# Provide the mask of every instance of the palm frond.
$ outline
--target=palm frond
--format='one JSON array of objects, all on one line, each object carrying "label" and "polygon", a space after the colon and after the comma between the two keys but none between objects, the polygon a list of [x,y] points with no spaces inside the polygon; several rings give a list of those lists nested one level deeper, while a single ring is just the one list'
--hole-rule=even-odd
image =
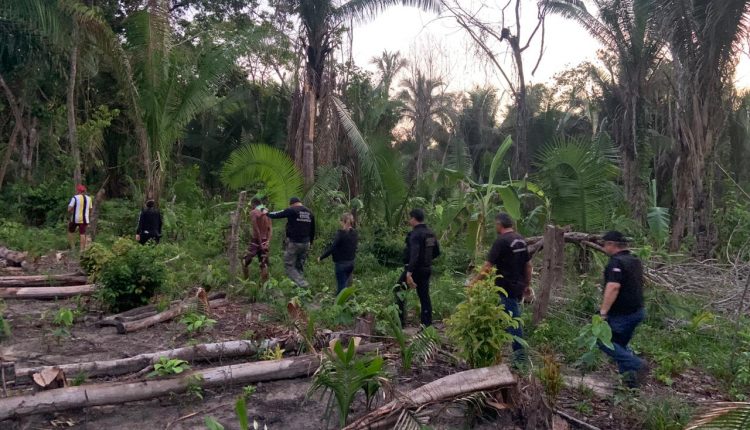
[{"label": "palm frond", "polygon": [[438,0],[350,0],[336,10],[336,14],[342,19],[348,20],[351,19],[361,23],[374,19],[378,15],[387,9],[393,6],[400,5],[412,7],[416,7],[429,12],[439,13],[441,9],[441,2]]},{"label": "palm frond", "polygon": [[603,228],[609,220],[617,200],[616,187],[613,181],[617,177],[618,169],[611,161],[615,156],[614,148],[605,146],[605,143],[596,144],[578,139],[557,139],[542,149],[538,158],[538,182],[551,202],[552,216],[558,224],[573,224],[584,231]]},{"label": "palm frond", "polygon": [[426,362],[432,359],[439,349],[440,343],[440,338],[435,328],[431,326],[425,328],[414,336],[410,346],[413,358],[421,361]]},{"label": "palm frond", "polygon": [[717,403],[710,408],[701,413],[687,426],[685,430],[738,430],[750,428],[750,403],[744,402],[724,402]]},{"label": "palm frond", "polygon": [[419,430],[423,429],[426,421],[422,418],[415,412],[408,409],[404,409],[399,416],[393,428],[395,430]]},{"label": "palm frond", "polygon": [[552,0],[546,3],[546,6],[549,11],[575,21],[579,23],[589,34],[609,49],[614,50],[618,50],[619,44],[617,40],[616,35],[586,9],[584,2],[580,0]]},{"label": "palm frond", "polygon": [[308,201],[317,199],[338,190],[344,170],[343,166],[320,166],[315,173],[315,181],[311,188],[305,194],[304,200]]},{"label": "palm frond", "polygon": [[371,150],[343,102],[337,96],[331,96],[340,123],[347,135],[349,141],[354,149],[357,156],[362,174],[365,179],[369,181],[379,181],[378,163]]},{"label": "palm frond", "polygon": [[276,208],[285,207],[290,197],[301,194],[303,187],[303,178],[293,161],[283,152],[268,145],[247,143],[232,153],[222,169],[221,178],[226,185],[234,189],[246,187],[258,182],[263,182],[269,191],[271,199]]},{"label": "palm frond", "polygon": [[491,185],[494,184],[496,174],[506,154],[512,145],[513,144],[511,136],[507,136],[502,143],[498,148],[494,156],[490,165],[490,170],[487,184]]}]

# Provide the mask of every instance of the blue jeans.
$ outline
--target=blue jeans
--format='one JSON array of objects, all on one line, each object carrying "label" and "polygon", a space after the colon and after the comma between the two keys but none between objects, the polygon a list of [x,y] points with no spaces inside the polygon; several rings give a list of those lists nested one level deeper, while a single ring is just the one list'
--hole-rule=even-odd
[{"label": "blue jeans", "polygon": [[625,315],[610,315],[607,320],[612,332],[612,342],[615,349],[610,349],[600,343],[599,348],[616,362],[620,374],[625,374],[631,372],[636,372],[644,366],[644,361],[636,356],[631,349],[627,346],[633,336],[635,329],[645,319],[645,312],[643,308],[631,314]]},{"label": "blue jeans", "polygon": [[[506,311],[514,318],[520,318],[521,316],[520,300],[506,296],[501,294],[501,301],[504,306]],[[512,344],[512,348],[514,352],[514,361],[524,360],[526,353],[522,344],[514,340]],[[507,330],[508,333],[519,338],[523,338],[523,331],[520,323],[517,328],[509,327]]]},{"label": "blue jeans", "polygon": [[346,288],[353,272],[354,268],[354,261],[346,261],[342,262],[335,262],[335,274],[337,285],[337,295],[344,289]]}]

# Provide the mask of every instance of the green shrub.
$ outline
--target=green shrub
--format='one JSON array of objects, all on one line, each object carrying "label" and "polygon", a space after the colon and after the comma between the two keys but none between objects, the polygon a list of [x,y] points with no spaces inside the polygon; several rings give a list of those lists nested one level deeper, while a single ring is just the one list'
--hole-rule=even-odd
[{"label": "green shrub", "polygon": [[470,366],[475,368],[489,366],[499,362],[503,346],[514,340],[513,336],[506,332],[507,328],[519,325],[519,320],[511,317],[500,302],[499,293],[505,292],[494,285],[493,277],[478,283],[468,290],[465,301],[458,305],[454,314],[446,320],[447,334],[450,340],[457,346],[460,356],[466,360]]},{"label": "green shrub", "polygon": [[113,253],[104,245],[95,241],[81,254],[80,261],[80,265],[89,278],[93,282],[97,282],[101,272],[109,260],[113,259]]},{"label": "green shrub", "polygon": [[166,268],[162,260],[157,246],[142,246],[129,239],[120,238],[112,247],[112,257],[108,259],[100,271],[98,278],[101,287],[97,292],[98,298],[114,312],[120,312],[147,304],[157,289],[163,285],[166,280]]},{"label": "green shrub", "polygon": [[22,221],[31,226],[51,225],[67,219],[67,205],[74,192],[73,187],[67,182],[50,182],[32,186],[25,184],[13,184],[5,195],[3,206],[9,211],[8,216],[15,215]]}]

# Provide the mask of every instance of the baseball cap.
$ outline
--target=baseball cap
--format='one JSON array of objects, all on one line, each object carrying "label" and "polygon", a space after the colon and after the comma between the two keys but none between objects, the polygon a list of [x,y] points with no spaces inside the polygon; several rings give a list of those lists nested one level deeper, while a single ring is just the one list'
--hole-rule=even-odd
[{"label": "baseball cap", "polygon": [[76,191],[79,193],[86,192],[86,188],[83,184],[79,184],[77,185],[76,186]]},{"label": "baseball cap", "polygon": [[606,242],[610,242],[625,243],[629,242],[627,237],[622,233],[618,231],[608,231],[602,236],[602,240]]},{"label": "baseball cap", "polygon": [[290,206],[291,205],[296,203],[300,203],[302,201],[297,197],[291,197],[289,201]]}]

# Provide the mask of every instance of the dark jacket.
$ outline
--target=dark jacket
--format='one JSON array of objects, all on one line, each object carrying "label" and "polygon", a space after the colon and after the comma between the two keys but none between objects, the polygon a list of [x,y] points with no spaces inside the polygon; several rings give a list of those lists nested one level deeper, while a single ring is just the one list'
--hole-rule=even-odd
[{"label": "dark jacket", "polygon": [[269,218],[276,219],[287,218],[286,232],[286,236],[291,242],[298,243],[313,243],[315,236],[315,221],[314,216],[310,210],[303,206],[291,206],[281,211],[271,212],[267,214]]},{"label": "dark jacket", "polygon": [[354,228],[349,230],[338,230],[331,245],[323,253],[320,258],[321,260],[326,258],[331,255],[333,256],[333,262],[346,262],[355,260],[358,242],[358,233]]},{"label": "dark jacket", "polygon": [[162,216],[158,209],[152,208],[142,209],[140,214],[136,233],[140,235],[155,237],[161,237],[162,233]]},{"label": "dark jacket", "polygon": [[431,268],[433,259],[437,258],[440,254],[439,244],[435,235],[425,224],[418,224],[408,234],[406,238],[406,247],[404,251],[404,264],[406,265],[407,271],[412,273],[418,270],[425,270]]}]

